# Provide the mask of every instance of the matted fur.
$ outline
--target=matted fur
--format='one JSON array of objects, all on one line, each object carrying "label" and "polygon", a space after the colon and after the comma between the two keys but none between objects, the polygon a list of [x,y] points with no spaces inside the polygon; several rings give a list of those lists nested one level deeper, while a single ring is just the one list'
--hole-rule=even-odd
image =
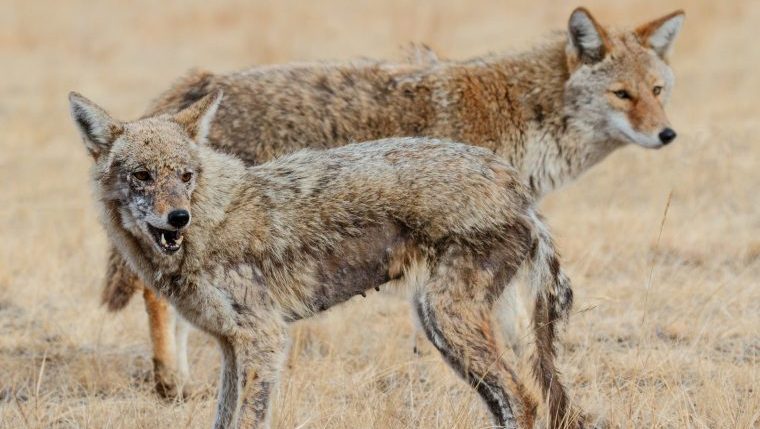
[{"label": "matted fur", "polygon": [[[547,315],[535,332],[550,352],[542,356],[536,373],[552,392],[553,410],[568,419],[566,395],[553,366],[554,336],[540,333],[570,311],[573,295],[547,231],[536,212],[533,194],[523,185],[517,171],[488,150],[462,144],[422,138],[400,138],[350,145],[325,151],[303,150],[255,167],[245,167],[241,160],[208,147],[205,133],[222,95],[213,93],[173,115],[161,115],[124,123],[113,119],[83,96],[71,94],[72,114],[95,161],[91,180],[109,238],[142,281],[172,303],[184,318],[220,341],[223,365],[215,428],[267,426],[269,396],[287,348],[287,324],[319,313],[382,284],[399,285],[413,283],[415,308],[426,335],[452,367],[479,392],[499,427],[532,427],[537,407],[509,363],[502,358],[491,325],[491,310],[522,265],[533,274],[532,286]],[[173,227],[169,213],[182,209],[190,213],[190,224]],[[179,243],[177,247],[166,247],[165,235]]]}]

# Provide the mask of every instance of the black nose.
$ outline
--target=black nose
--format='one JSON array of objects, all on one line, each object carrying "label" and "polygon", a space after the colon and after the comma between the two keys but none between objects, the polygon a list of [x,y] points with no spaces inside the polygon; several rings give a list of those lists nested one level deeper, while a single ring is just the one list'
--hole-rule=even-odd
[{"label": "black nose", "polygon": [[189,223],[190,219],[190,213],[186,210],[181,209],[172,211],[168,214],[168,223],[172,226],[176,228],[181,228],[185,226]]},{"label": "black nose", "polygon": [[677,135],[675,131],[673,129],[669,128],[665,128],[660,132],[658,136],[661,142],[665,145],[669,144],[671,142],[675,139]]}]

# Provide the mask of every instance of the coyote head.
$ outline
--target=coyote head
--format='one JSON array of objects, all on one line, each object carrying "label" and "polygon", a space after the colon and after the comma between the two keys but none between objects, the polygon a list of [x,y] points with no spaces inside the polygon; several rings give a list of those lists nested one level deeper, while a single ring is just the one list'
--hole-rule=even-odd
[{"label": "coyote head", "polygon": [[181,249],[184,231],[192,222],[191,201],[201,167],[198,150],[205,141],[209,126],[221,99],[221,92],[211,94],[176,114],[151,117],[129,122],[116,121],[103,109],[79,94],[72,92],[69,97],[72,117],[80,132],[84,143],[95,162],[94,181],[100,198],[107,207],[117,211],[123,227],[145,247],[150,247],[164,255],[172,255]]},{"label": "coyote head", "polygon": [[676,135],[667,118],[663,107],[670,95],[674,80],[673,73],[667,62],[668,54],[684,20],[684,12],[677,11],[638,27],[632,31],[616,32],[608,31],[597,22],[585,8],[577,8],[569,18],[569,30],[566,50],[570,77],[566,84],[566,105],[573,110],[573,115],[596,133],[603,133],[602,138],[624,143],[634,143],[647,148],[659,148],[673,141]]}]

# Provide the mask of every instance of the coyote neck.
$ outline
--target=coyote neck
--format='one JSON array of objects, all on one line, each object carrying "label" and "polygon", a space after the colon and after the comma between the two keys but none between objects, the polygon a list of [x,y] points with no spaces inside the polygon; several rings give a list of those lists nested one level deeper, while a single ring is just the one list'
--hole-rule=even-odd
[{"label": "coyote neck", "polygon": [[438,118],[439,130],[438,134],[491,149],[518,169],[523,179],[536,196],[540,197],[577,177],[621,145],[590,129],[586,129],[579,124],[564,91],[569,74],[565,51],[565,40],[561,39],[522,54],[488,57],[449,65],[450,84],[442,86],[438,94],[439,105],[443,106]]}]

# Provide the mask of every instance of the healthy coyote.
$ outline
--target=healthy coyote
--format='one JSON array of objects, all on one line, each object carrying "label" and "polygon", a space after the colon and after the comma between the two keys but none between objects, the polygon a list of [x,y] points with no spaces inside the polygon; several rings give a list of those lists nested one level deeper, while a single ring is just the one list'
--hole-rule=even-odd
[{"label": "healthy coyote", "polygon": [[554,320],[567,317],[573,295],[547,230],[536,211],[534,197],[511,166],[486,149],[427,138],[400,138],[350,145],[325,151],[305,150],[253,167],[206,145],[206,135],[221,99],[221,91],[211,94],[175,114],[165,114],[128,122],[117,121],[90,101],[73,92],[70,97],[72,115],[93,158],[92,181],[102,220],[112,243],[145,284],[167,298],[183,317],[218,340],[224,357],[215,428],[267,426],[269,396],[287,348],[287,323],[312,316],[382,284],[410,286],[417,316],[427,336],[451,367],[477,390],[500,428],[533,427],[535,404],[497,347],[491,322],[492,307],[521,267],[530,271],[536,302],[535,334],[543,345],[536,366],[539,379],[546,380],[559,407],[566,407],[565,394],[554,370]]},{"label": "healthy coyote", "polygon": [[[250,166],[305,147],[336,147],[347,143],[396,136],[428,136],[453,139],[488,149],[515,167],[533,194],[538,198],[580,175],[614,150],[628,144],[657,149],[676,138],[662,109],[672,90],[673,74],[666,59],[685,16],[680,10],[630,30],[615,31],[604,28],[582,7],[571,14],[567,31],[536,47],[518,55],[494,55],[462,62],[437,60],[425,51],[414,65],[367,61],[348,64],[302,64],[262,67],[222,76],[201,72],[188,76],[162,95],[148,111],[148,115],[176,112],[215,90],[224,89],[226,96],[209,135],[209,145],[240,157]],[[165,302],[148,289],[144,289],[151,327],[157,388],[165,394],[173,394],[187,377],[184,334],[177,335],[178,350],[175,357],[171,315]],[[142,285],[112,252],[104,297],[111,309],[120,309]]]}]

